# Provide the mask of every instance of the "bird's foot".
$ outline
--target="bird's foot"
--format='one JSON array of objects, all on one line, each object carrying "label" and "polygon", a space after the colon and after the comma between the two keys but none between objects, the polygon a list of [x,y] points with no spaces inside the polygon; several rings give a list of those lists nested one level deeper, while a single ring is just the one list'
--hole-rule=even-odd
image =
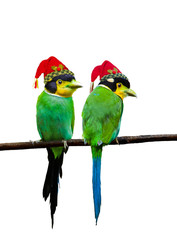
[{"label": "bird's foot", "polygon": [[118,145],[119,145],[119,142],[117,136],[115,140]]},{"label": "bird's foot", "polygon": [[98,146],[100,146],[104,143],[100,140],[97,142]]},{"label": "bird's foot", "polygon": [[44,140],[41,139],[37,140],[29,140],[29,142],[33,143],[37,142],[37,143],[42,141]]},{"label": "bird's foot", "polygon": [[29,140],[30,143],[34,146],[36,144],[41,142],[43,140],[39,139],[41,140],[34,140],[36,141],[32,140]]},{"label": "bird's foot", "polygon": [[63,140],[64,148],[64,153],[66,154],[68,150],[69,147],[68,146],[67,141]]}]

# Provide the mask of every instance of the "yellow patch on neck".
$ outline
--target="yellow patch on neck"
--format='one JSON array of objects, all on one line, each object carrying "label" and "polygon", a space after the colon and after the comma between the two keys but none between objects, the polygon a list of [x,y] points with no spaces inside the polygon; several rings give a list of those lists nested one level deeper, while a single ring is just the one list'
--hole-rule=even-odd
[{"label": "yellow patch on neck", "polygon": [[44,91],[48,94],[52,96],[59,97],[63,97],[50,92],[46,89]]},{"label": "yellow patch on neck", "polygon": [[71,97],[72,95],[76,90],[77,89],[71,89],[66,87],[62,88],[57,87],[57,89],[55,93],[55,94],[60,96],[64,97],[68,98],[66,97]]},{"label": "yellow patch on neck", "polygon": [[71,82],[67,81],[63,81],[59,79],[56,83],[56,87],[57,89],[55,93],[55,95],[61,96],[67,98],[72,96],[72,95],[76,90],[76,88],[71,88],[70,86]]},{"label": "yellow patch on neck", "polygon": [[[116,86],[116,91],[114,93],[117,95],[123,100],[127,95],[126,93],[127,87],[125,86],[121,83],[117,83]],[[119,85],[119,84],[121,84],[120,88]]]},{"label": "yellow patch on neck", "polygon": [[126,96],[124,93],[125,92],[117,91],[117,89],[114,93],[117,95],[123,100]]}]

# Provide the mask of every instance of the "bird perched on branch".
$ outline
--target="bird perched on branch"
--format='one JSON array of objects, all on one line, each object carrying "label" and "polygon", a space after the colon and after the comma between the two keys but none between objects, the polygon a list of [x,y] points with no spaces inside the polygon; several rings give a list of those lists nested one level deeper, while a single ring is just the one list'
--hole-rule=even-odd
[{"label": "bird perched on branch", "polygon": [[37,102],[37,113],[36,117],[37,121],[37,128],[41,139],[45,141],[60,140],[64,141],[64,147],[57,147],[47,148],[48,156],[48,168],[44,184],[43,191],[43,196],[45,200],[50,196],[50,210],[51,212],[52,228],[54,223],[54,214],[57,206],[58,186],[59,180],[59,176],[62,177],[62,172],[63,156],[67,151],[67,146],[66,141],[72,138],[74,125],[74,106],[73,102],[72,95],[81,86],[75,79],[74,75],[64,64],[54,57],[50,57],[47,59],[42,61],[39,65],[37,69],[36,74],[35,88],[39,87],[38,86],[38,79],[43,72],[44,76],[44,80],[45,88],[43,92],[39,95]]},{"label": "bird perched on branch", "polygon": [[[109,61],[105,61],[100,65],[95,67],[92,72],[91,79],[91,85],[90,92],[91,92],[86,101],[82,112],[83,124],[83,136],[85,142],[91,145],[91,149],[93,162],[93,172],[92,179],[93,193],[94,205],[96,224],[99,216],[101,203],[101,183],[100,179],[101,167],[101,162],[102,150],[103,146],[108,144],[112,142],[117,136],[120,129],[121,119],[123,111],[123,99],[127,96],[131,96],[136,97],[136,93],[130,89],[130,84],[127,77],[116,67]],[[94,82],[99,75],[100,77],[100,82],[98,86],[93,90]]]}]

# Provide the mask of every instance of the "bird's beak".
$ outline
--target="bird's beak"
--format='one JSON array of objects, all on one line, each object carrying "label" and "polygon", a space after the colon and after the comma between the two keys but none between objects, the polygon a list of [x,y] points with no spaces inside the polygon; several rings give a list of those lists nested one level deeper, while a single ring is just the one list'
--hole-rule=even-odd
[{"label": "bird's beak", "polygon": [[80,83],[74,80],[72,80],[71,83],[70,83],[66,86],[72,89],[75,89],[83,87],[82,86]]},{"label": "bird's beak", "polygon": [[123,92],[126,94],[127,94],[127,96],[137,97],[136,93],[131,89],[127,89]]}]

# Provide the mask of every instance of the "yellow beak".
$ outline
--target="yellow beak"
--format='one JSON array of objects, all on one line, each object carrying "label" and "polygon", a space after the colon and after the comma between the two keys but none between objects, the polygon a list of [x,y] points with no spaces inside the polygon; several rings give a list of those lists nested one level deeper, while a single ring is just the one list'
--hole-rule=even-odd
[{"label": "yellow beak", "polygon": [[68,87],[72,89],[75,89],[83,87],[82,86],[80,83],[74,80],[72,80],[71,83],[70,83],[65,87]]},{"label": "yellow beak", "polygon": [[136,93],[131,89],[127,89],[123,91],[125,92],[124,93],[128,96],[137,97]]}]

